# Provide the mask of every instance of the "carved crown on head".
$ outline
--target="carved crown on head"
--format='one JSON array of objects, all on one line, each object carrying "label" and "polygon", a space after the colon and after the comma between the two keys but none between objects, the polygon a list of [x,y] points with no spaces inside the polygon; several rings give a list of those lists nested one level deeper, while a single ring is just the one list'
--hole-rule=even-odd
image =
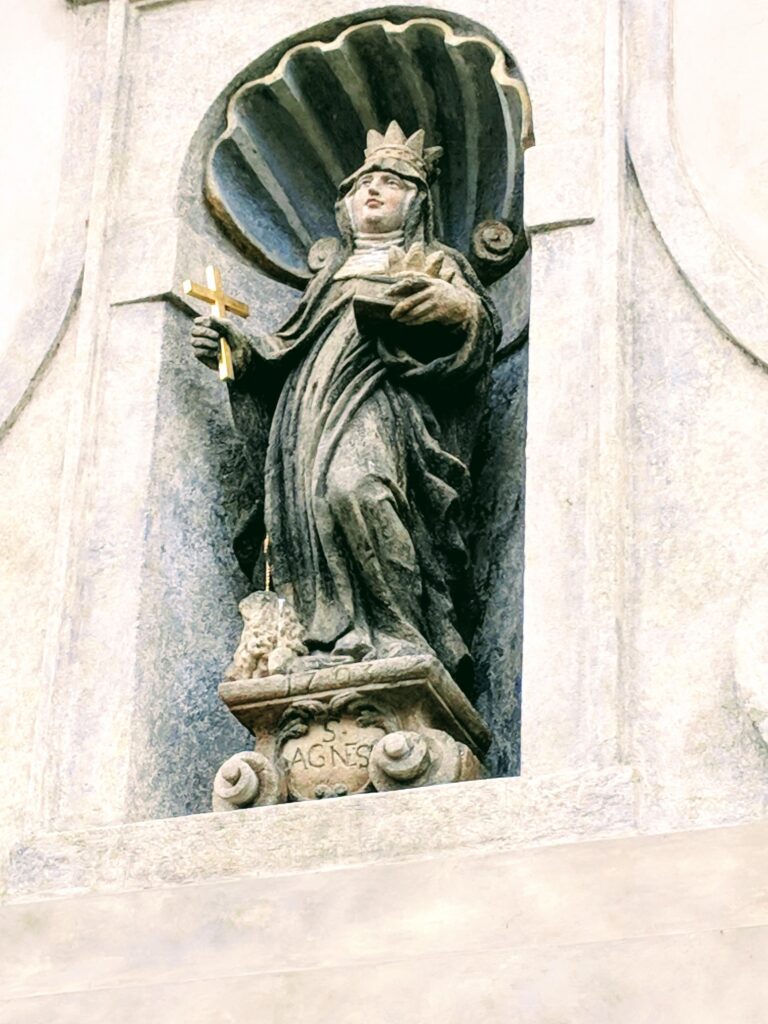
[{"label": "carved crown on head", "polygon": [[384,134],[374,130],[368,130],[365,153],[365,162],[388,158],[411,164],[417,173],[426,180],[433,177],[437,162],[443,151],[441,146],[424,148],[425,134],[424,129],[419,129],[407,138],[397,121],[392,120]]}]

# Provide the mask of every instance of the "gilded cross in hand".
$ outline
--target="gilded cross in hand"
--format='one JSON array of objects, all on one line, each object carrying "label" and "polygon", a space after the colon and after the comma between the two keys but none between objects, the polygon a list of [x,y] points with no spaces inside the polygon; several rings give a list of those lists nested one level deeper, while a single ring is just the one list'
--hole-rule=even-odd
[{"label": "gilded cross in hand", "polygon": [[[210,264],[206,269],[207,287],[193,282],[188,279],[183,282],[182,287],[185,294],[204,301],[212,305],[217,318],[226,319],[227,312],[231,312],[243,318],[249,317],[249,306],[224,293],[220,269]],[[220,380],[234,380],[231,352],[228,342],[222,336],[219,355],[218,371]]]}]

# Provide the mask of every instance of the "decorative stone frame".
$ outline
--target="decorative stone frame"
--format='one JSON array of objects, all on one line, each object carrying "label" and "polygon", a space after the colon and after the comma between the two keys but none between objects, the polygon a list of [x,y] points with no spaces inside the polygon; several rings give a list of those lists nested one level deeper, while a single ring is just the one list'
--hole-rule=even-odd
[{"label": "decorative stone frame", "polygon": [[[155,658],[149,508],[157,486],[156,461],[165,442],[162,375],[179,371],[177,348],[186,321],[179,312],[178,281],[207,258],[206,240],[176,207],[177,184],[188,142],[212,101],[253,56],[253,36],[243,29],[256,10],[245,3],[166,4],[112,0],[109,10],[105,89],[78,325],[77,376],[81,389],[72,411],[51,612],[27,831],[119,823],[169,813],[147,790],[147,779],[166,767],[143,756],[152,746],[152,701],[163,698],[162,680],[146,689],[146,662]],[[522,774],[605,769],[620,761],[620,672],[623,376],[618,282],[619,212],[624,174],[619,71],[619,11],[593,1],[555,20],[536,0],[517,0],[490,16],[484,3],[462,3],[460,16],[484,24],[521,63],[536,115],[537,145],[526,157],[526,222],[532,237],[531,345],[526,496],[527,519]],[[366,9],[325,0],[308,11],[286,3],[258,16],[259,49],[265,50],[321,21]],[[219,46],[188,52],[173,44],[178,19],[202,19]],[[228,599],[225,575],[212,559],[195,571],[210,571],[219,600]],[[224,270],[238,290],[237,255],[223,251]],[[217,441],[223,428],[210,384],[208,395]],[[225,729],[217,738],[231,750],[241,746]],[[177,771],[197,751],[183,751],[184,722]],[[183,101],[168,106],[181,81],[186,89]],[[124,436],[142,441],[122,450]],[[224,662],[212,645],[211,664]]]}]

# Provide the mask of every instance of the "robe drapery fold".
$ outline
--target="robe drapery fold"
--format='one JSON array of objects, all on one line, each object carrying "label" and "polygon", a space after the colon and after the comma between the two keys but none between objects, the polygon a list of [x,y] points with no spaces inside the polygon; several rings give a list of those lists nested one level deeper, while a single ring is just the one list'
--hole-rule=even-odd
[{"label": "robe drapery fold", "polygon": [[[428,251],[442,251],[455,270],[454,283],[473,292],[472,314],[460,328],[445,327],[440,353],[427,361],[419,358],[417,329],[389,328],[385,337],[360,333],[351,304],[360,284],[356,278],[333,280],[342,259],[337,258],[313,279],[296,312],[278,333],[255,337],[246,370],[230,388],[234,419],[255,463],[264,458],[264,515],[256,510],[244,523],[236,544],[249,571],[264,526],[270,537],[275,590],[293,601],[310,650],[369,649],[369,656],[386,656],[403,644],[433,651],[461,685],[469,685],[471,666],[468,650],[475,619],[466,545],[467,519],[472,498],[470,462],[500,325],[495,309],[462,256],[434,242]],[[272,414],[265,453],[265,420]]]}]

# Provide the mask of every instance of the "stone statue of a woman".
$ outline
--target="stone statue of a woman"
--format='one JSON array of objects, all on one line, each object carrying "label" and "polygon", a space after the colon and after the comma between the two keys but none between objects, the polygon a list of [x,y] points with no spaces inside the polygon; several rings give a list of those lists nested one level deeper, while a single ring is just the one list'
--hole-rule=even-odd
[{"label": "stone statue of a woman", "polygon": [[319,665],[433,652],[462,687],[471,688],[469,645],[475,620],[466,541],[471,504],[470,463],[500,325],[496,311],[464,257],[434,239],[430,182],[439,149],[425,149],[422,130],[407,138],[394,122],[384,134],[369,132],[363,165],[341,184],[336,210],[341,241],[307,289],[294,315],[275,333],[246,333],[211,316],[197,319],[191,333],[194,354],[215,369],[220,335],[226,335],[232,348],[235,380],[229,385],[234,417],[247,445],[258,451],[258,423],[270,422],[264,462],[264,508],[250,518],[238,542],[240,552],[256,552],[265,529],[269,538],[275,592],[291,601],[304,633],[305,663]]}]

